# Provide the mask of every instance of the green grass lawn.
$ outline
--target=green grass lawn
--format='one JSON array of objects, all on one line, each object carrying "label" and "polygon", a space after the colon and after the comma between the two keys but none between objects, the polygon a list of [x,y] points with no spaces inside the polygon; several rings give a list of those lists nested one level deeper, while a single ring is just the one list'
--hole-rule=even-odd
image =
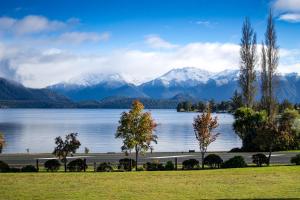
[{"label": "green grass lawn", "polygon": [[83,173],[7,173],[0,174],[0,199],[10,200],[17,199],[104,199],[137,199],[141,200],[190,199],[234,198],[238,199],[247,198],[300,198],[300,166],[275,166],[273,167],[232,169],[185,171],[137,172],[125,172],[95,173],[91,172]]}]

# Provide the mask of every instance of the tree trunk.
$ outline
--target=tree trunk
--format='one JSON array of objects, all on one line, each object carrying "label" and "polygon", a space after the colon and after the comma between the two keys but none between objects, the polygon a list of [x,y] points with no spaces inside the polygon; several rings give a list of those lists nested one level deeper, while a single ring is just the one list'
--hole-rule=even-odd
[{"label": "tree trunk", "polygon": [[204,158],[205,152],[201,152],[201,159],[202,169],[204,169]]},{"label": "tree trunk", "polygon": [[135,168],[137,172],[138,164],[138,151],[137,144],[135,148],[136,154],[136,165]]},{"label": "tree trunk", "polygon": [[67,172],[67,160],[65,158],[64,163],[64,171]]},{"label": "tree trunk", "polygon": [[130,162],[130,171],[132,171],[132,167],[133,161],[131,153],[131,150],[130,152],[130,156],[129,154]]},{"label": "tree trunk", "polygon": [[272,147],[269,148],[269,153],[267,166],[271,165],[270,164],[271,157],[272,151]]}]

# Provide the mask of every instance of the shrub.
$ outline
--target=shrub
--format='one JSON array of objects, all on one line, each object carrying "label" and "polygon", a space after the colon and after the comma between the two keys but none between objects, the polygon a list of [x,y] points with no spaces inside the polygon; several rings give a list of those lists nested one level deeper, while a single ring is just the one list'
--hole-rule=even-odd
[{"label": "shrub", "polygon": [[199,161],[195,159],[190,159],[183,161],[182,166],[183,164],[183,169],[186,170],[190,170],[195,168],[195,167],[199,168]]},{"label": "shrub", "polygon": [[8,164],[2,161],[0,161],[0,172],[9,172],[10,168],[9,168]]},{"label": "shrub", "polygon": [[244,151],[240,148],[235,147],[237,148],[233,148],[228,152],[242,152]]},{"label": "shrub", "polygon": [[100,164],[97,168],[97,172],[109,172],[113,171],[113,169],[110,163],[108,162],[109,163],[104,162]]},{"label": "shrub", "polygon": [[21,172],[37,172],[37,169],[32,165],[27,165],[21,168]]},{"label": "shrub", "polygon": [[[125,159],[120,159],[119,162],[118,169],[123,169],[127,171],[129,171],[133,168],[134,168],[136,164],[135,160],[127,158],[123,158]],[[131,169],[130,167],[131,164]]]},{"label": "shrub", "polygon": [[137,171],[144,171],[144,168],[143,167],[139,167],[138,166]]},{"label": "shrub", "polygon": [[56,159],[50,159],[52,160],[48,160],[44,163],[44,167],[45,167],[47,171],[52,171],[50,172],[58,171],[58,169],[59,169],[61,165],[59,161]]},{"label": "shrub", "polygon": [[175,168],[175,167],[172,161],[167,161],[167,163],[165,165],[165,170],[174,170]]},{"label": "shrub", "polygon": [[87,168],[87,166],[85,162],[83,162],[85,161],[81,159],[78,159],[74,160],[68,163],[67,167],[70,172],[79,172]]},{"label": "shrub", "polygon": [[16,173],[17,172],[21,172],[21,169],[19,168],[11,167],[9,171],[10,172]]},{"label": "shrub", "polygon": [[260,153],[252,155],[252,162],[258,166],[259,167],[260,167],[264,164],[268,164],[268,159],[265,154]]},{"label": "shrub", "polygon": [[223,163],[223,161],[220,156],[219,156],[215,154],[211,154],[207,155],[204,159],[204,164],[210,167],[211,168],[220,168],[221,164]]},{"label": "shrub", "polygon": [[300,154],[296,155],[296,156],[291,158],[291,163],[298,165],[300,165]]},{"label": "shrub", "polygon": [[235,157],[231,158],[223,163],[222,166],[222,168],[242,168],[247,166],[247,165],[243,157],[241,156],[233,156]]},{"label": "shrub", "polygon": [[144,168],[148,171],[159,171],[164,170],[164,168],[163,164],[162,164],[157,161],[152,161],[154,162],[146,162],[148,163],[144,164]]}]

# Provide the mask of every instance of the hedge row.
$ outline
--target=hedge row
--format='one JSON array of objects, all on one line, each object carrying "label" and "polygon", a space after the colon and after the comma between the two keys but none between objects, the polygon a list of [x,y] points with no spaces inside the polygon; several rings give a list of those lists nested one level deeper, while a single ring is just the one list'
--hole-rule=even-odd
[{"label": "hedge row", "polygon": [[[208,154],[204,159],[204,164],[210,168],[240,168],[248,166],[242,156],[235,156],[224,162],[221,157],[215,154]],[[135,168],[136,164],[135,160],[126,158],[119,160],[118,169],[114,171],[114,168],[112,164],[108,162],[104,162],[98,165],[96,169],[97,172],[125,171],[129,171],[134,168]],[[164,164],[158,162],[160,161],[154,161],[152,162],[148,162],[143,165],[143,167],[139,167],[138,170],[139,171],[145,170],[150,171],[175,170],[175,166],[172,161],[169,161]],[[0,160],[0,172],[37,172],[37,169],[31,165],[27,165],[21,168],[15,168],[11,167],[6,163]],[[88,167],[85,162],[81,159],[77,159],[68,163],[67,168],[70,171],[74,172],[78,172],[82,171]],[[200,168],[198,160],[194,159],[189,159],[182,162],[182,170],[192,170]],[[57,159],[53,159],[45,162],[44,166],[46,170],[51,172],[58,171],[61,165]],[[253,163],[260,167],[268,163],[267,157],[263,154],[259,153],[252,156]],[[300,165],[300,153],[294,157],[291,158],[291,163],[296,165]]]}]

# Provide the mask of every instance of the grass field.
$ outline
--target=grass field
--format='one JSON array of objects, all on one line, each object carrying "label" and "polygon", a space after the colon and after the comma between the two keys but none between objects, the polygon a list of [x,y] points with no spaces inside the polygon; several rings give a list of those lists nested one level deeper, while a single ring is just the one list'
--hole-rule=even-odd
[{"label": "grass field", "polygon": [[10,200],[17,199],[103,199],[139,199],[144,200],[151,199],[199,199],[230,198],[240,199],[247,198],[271,198],[275,199],[284,198],[300,198],[300,166],[278,166],[276,167],[250,168],[238,169],[232,169],[185,171],[140,172],[125,172],[95,173],[91,172],[83,173],[12,173],[0,174],[0,199]]}]

